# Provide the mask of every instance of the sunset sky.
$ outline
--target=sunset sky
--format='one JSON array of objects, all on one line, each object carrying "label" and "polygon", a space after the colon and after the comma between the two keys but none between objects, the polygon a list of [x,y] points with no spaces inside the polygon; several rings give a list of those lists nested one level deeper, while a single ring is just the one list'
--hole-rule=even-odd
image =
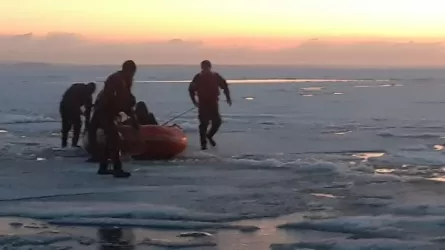
[{"label": "sunset sky", "polygon": [[[65,55],[50,60],[88,63],[90,59],[72,57],[66,50],[80,49],[82,43],[85,49],[101,45],[115,48],[132,47],[132,52],[136,53],[135,47],[156,45],[171,50],[170,46],[191,46],[204,55],[210,56],[214,53],[236,54],[235,50],[242,50],[248,54],[263,52],[268,55],[262,59],[278,63],[282,59],[283,50],[296,49],[318,46],[342,48],[345,53],[361,53],[359,49],[372,45],[375,50],[383,46],[382,50],[388,49],[395,44],[404,43],[404,53],[413,49],[413,55],[423,55],[423,51],[435,50],[432,64],[445,64],[445,60],[437,57],[438,50],[442,53],[441,42],[445,40],[445,1],[441,0],[226,0],[222,1],[186,0],[81,0],[70,1],[49,0],[17,0],[4,2],[0,9],[1,41],[6,48],[0,49],[0,56],[9,60],[46,60],[38,52],[30,51],[33,46],[48,50],[59,38],[60,45],[65,45]],[[22,43],[24,38],[31,40],[26,44],[18,44],[10,39],[29,33],[33,35],[20,36]],[[174,56],[169,54],[168,60],[183,60]],[[42,44],[42,40],[51,40],[51,46]],[[91,63],[99,63],[100,59],[94,58]],[[20,57],[12,52],[20,49]],[[288,57],[283,63],[293,63]],[[310,58],[294,63],[306,63]],[[250,55],[246,63],[255,59]],[[113,56],[105,60],[115,60]],[[157,63],[148,59],[147,63]],[[76,46],[67,46],[76,42]],[[23,50],[29,51],[25,56]]]}]

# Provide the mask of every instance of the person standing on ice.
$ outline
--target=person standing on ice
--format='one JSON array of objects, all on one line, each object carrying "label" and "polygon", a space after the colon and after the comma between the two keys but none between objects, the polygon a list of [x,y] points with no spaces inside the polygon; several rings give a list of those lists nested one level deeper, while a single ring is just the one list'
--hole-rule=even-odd
[{"label": "person standing on ice", "polygon": [[[104,149],[100,150],[99,157],[100,164],[98,172],[99,175],[105,175],[112,174],[117,178],[127,178],[131,176],[131,174],[122,170],[122,164],[120,158],[119,135],[116,120],[121,112],[126,113],[134,122],[131,124],[136,131],[140,128],[136,121],[133,107],[135,104],[135,99],[131,92],[131,87],[136,70],[136,65],[133,61],[129,60],[124,62],[121,70],[114,73],[106,79],[102,93],[96,103],[93,119],[92,119],[90,129],[102,128],[104,130],[105,138],[105,145]],[[113,171],[108,170],[108,159],[111,158],[113,165]],[[95,149],[96,145],[90,145]]]},{"label": "person standing on ice", "polygon": [[[96,86],[94,82],[91,82],[87,84],[80,83],[76,83],[70,86],[66,91],[63,96],[59,106],[59,111],[61,116],[62,122],[62,141],[61,145],[64,149],[67,145],[68,135],[69,131],[73,128],[72,147],[78,147],[78,143],[80,135],[82,124],[81,119],[82,113],[85,118],[85,131],[87,131],[89,124],[92,106],[92,96],[96,90]],[[80,109],[84,107],[84,112]]]},{"label": "person standing on ice", "polygon": [[[208,60],[201,61],[201,72],[195,75],[188,89],[192,102],[198,109],[198,116],[200,124],[199,127],[201,150],[207,150],[207,139],[214,148],[216,144],[213,138],[220,127],[222,122],[219,110],[219,97],[220,93],[219,88],[223,89],[227,102],[231,107],[232,103],[229,88],[226,80],[219,74],[212,71],[212,63]],[[211,122],[211,127],[209,131],[206,130]],[[198,102],[196,99],[196,94],[198,97]]]}]

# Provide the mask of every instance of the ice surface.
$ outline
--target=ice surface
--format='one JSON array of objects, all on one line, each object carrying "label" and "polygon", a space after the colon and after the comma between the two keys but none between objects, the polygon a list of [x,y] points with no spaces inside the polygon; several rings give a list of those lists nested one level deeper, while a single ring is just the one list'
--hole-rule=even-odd
[{"label": "ice surface", "polygon": [[215,246],[218,244],[211,238],[205,239],[195,240],[181,241],[179,242],[171,240],[167,240],[147,239],[139,244],[141,245],[163,247],[165,247],[171,249],[180,249],[187,248],[187,249],[200,247],[211,246]]},{"label": "ice surface", "polygon": [[373,158],[369,160],[372,164],[383,166],[401,166],[405,165],[426,166],[430,166],[434,167],[441,166],[445,165],[445,155],[440,152],[436,152],[432,150],[428,151],[412,152],[414,151],[406,152],[398,152],[391,155],[387,155],[382,157],[377,158]]},{"label": "ice surface", "polygon": [[41,245],[49,245],[55,243],[73,240],[74,239],[70,236],[50,235],[32,235],[28,236],[24,235],[19,235],[21,236],[0,236],[0,244],[2,245],[23,246],[27,246],[34,245],[32,246]]},{"label": "ice surface", "polygon": [[328,241],[310,242],[304,242],[293,244],[275,244],[271,246],[271,250],[304,250],[308,249],[315,250],[363,250],[367,249],[390,250],[403,250],[407,249],[412,250],[422,250],[426,249],[439,250],[439,247],[427,242],[409,241],[392,240],[384,239],[372,239],[368,240],[363,240],[359,241],[355,240]]},{"label": "ice surface", "polygon": [[82,226],[96,226],[100,227],[109,226],[134,227],[158,229],[171,230],[192,230],[215,229],[228,229],[244,231],[255,231],[259,229],[255,226],[233,225],[222,223],[203,222],[193,221],[167,220],[151,220],[135,218],[135,219],[107,218],[100,218],[71,218],[57,219],[49,220],[49,223],[59,225]]},{"label": "ice surface", "polygon": [[[445,174],[445,155],[440,145],[445,143],[443,107],[445,91],[443,70],[421,69],[304,69],[288,67],[218,67],[218,71],[231,81],[233,107],[221,103],[224,124],[216,137],[219,146],[202,153],[199,149],[197,112],[193,111],[173,121],[184,129],[189,138],[189,147],[185,153],[173,160],[165,162],[136,162],[124,158],[124,168],[134,172],[129,180],[121,180],[96,175],[97,165],[85,163],[86,154],[82,150],[60,149],[60,131],[58,103],[63,92],[74,81],[101,80],[115,69],[106,66],[88,67],[67,66],[27,68],[19,65],[11,66],[0,65],[2,75],[0,99],[0,216],[9,217],[14,216],[35,218],[56,224],[93,227],[118,226],[193,231],[203,229],[217,230],[213,243],[220,249],[269,249],[271,244],[287,243],[283,246],[273,245],[273,249],[374,249],[433,249],[444,242],[436,239],[442,236],[445,212],[443,199]],[[144,100],[161,123],[191,107],[187,92],[187,82],[198,69],[186,66],[153,66],[139,69],[134,89],[137,99]],[[63,238],[30,238],[8,235],[1,239],[32,244],[37,239],[51,244],[37,246],[52,250]],[[201,242],[183,242],[170,239],[160,240],[148,236],[148,245],[205,244]],[[299,219],[281,219],[272,217],[297,214]],[[285,229],[277,229],[277,225],[287,225]],[[273,218],[266,224],[263,218]]]},{"label": "ice surface", "polygon": [[[182,208],[178,208],[166,206],[141,203],[123,203],[101,202],[91,202],[88,204],[81,202],[35,202],[31,201],[23,203],[23,207],[16,204],[10,206],[6,205],[0,209],[0,216],[26,217],[40,219],[47,219],[72,218],[76,219],[85,218],[99,218],[103,217],[116,218],[147,219],[186,220],[205,222],[230,221],[240,217],[236,215],[224,214],[198,213]],[[49,206],[52,210],[47,210]]]},{"label": "ice surface", "polygon": [[445,217],[435,216],[423,217],[419,218],[413,217],[403,217],[387,215],[382,215],[380,216],[364,216],[344,217],[331,219],[310,221],[295,223],[289,223],[278,226],[281,228],[292,229],[325,231],[352,234],[358,238],[413,238],[416,236],[409,234],[421,228],[425,230],[436,231],[443,227]]}]

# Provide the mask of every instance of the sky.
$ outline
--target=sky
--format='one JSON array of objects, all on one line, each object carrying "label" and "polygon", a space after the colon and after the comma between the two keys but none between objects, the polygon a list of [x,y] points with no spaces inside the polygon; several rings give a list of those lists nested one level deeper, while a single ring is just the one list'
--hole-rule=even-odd
[{"label": "sky", "polygon": [[131,58],[142,64],[194,64],[205,58],[224,64],[285,64],[348,65],[373,66],[377,65],[400,66],[445,66],[445,16],[443,12],[445,1],[441,0],[226,0],[222,1],[198,0],[83,0],[70,1],[49,0],[17,0],[3,2],[0,11],[0,60],[40,61],[62,63],[100,64],[116,62]]}]

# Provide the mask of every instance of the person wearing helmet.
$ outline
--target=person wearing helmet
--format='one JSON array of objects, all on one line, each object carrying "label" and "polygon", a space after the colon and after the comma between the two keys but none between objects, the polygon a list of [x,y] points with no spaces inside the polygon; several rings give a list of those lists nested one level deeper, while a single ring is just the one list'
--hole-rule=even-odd
[{"label": "person wearing helmet", "polygon": [[[85,120],[84,132],[88,130],[92,106],[92,96],[96,89],[96,84],[93,82],[91,82],[87,84],[80,83],[76,83],[70,86],[66,91],[63,96],[59,106],[59,111],[61,116],[62,122],[62,141],[61,145],[64,149],[67,146],[68,134],[71,129],[73,129],[72,146],[77,148],[82,125],[81,118],[83,113]],[[84,106],[84,112],[80,109]]]},{"label": "person wearing helmet", "polygon": [[[223,89],[227,103],[231,106],[232,103],[229,88],[226,80],[219,74],[212,71],[212,63],[208,60],[201,61],[201,72],[195,75],[189,86],[189,94],[193,103],[198,109],[198,116],[200,124],[199,127],[201,150],[207,150],[207,139],[213,147],[216,146],[216,142],[214,141],[213,137],[217,132],[220,127],[222,122],[219,110],[219,94],[220,96],[219,88]],[[211,122],[211,127],[209,131],[206,130]],[[196,100],[196,96],[198,96],[198,101]]]}]

